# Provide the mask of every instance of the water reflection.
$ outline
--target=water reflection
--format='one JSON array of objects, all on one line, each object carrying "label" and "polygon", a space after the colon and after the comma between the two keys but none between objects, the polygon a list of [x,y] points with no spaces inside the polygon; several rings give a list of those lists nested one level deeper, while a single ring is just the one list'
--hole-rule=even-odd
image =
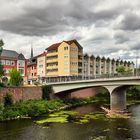
[{"label": "water reflection", "polygon": [[[140,132],[139,134],[140,128],[140,105],[138,105],[130,108],[130,109],[133,114],[132,118],[130,119],[113,119],[105,120],[101,119],[93,120],[88,123],[83,124],[71,123],[62,123],[64,124],[58,123],[50,123],[48,128],[44,128],[40,125],[35,124],[33,120],[19,120],[0,123],[0,140],[98,140],[139,140],[140,138]],[[73,110],[76,111],[80,112],[81,114],[85,114],[92,111],[98,111],[101,109],[97,106],[91,105],[86,105],[88,106],[74,108]]]}]

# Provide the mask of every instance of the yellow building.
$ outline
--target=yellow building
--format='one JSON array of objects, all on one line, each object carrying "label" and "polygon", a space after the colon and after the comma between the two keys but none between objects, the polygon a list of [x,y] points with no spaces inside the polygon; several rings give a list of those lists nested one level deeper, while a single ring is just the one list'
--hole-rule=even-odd
[{"label": "yellow building", "polygon": [[59,43],[54,44],[50,46],[46,49],[47,51],[47,66],[46,64],[47,70],[46,68],[47,77],[65,77],[78,76],[82,76],[82,71],[83,61],[82,63],[83,57],[83,49],[81,45],[75,40],[72,40],[68,41],[63,41]]}]

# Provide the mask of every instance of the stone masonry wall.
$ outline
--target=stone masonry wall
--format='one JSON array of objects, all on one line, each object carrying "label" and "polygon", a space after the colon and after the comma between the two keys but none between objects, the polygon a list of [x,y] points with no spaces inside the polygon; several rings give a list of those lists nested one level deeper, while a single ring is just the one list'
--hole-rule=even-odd
[{"label": "stone masonry wall", "polygon": [[0,102],[3,102],[3,98],[5,97],[7,93],[11,93],[13,98],[13,101],[16,102],[22,100],[30,100],[37,99],[37,100],[42,98],[42,91],[41,87],[8,87],[4,88],[0,88]]}]

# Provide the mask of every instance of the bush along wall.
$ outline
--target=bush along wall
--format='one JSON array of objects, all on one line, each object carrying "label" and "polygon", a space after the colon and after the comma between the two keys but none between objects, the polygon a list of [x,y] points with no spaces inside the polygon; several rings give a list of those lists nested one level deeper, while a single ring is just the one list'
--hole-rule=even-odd
[{"label": "bush along wall", "polygon": [[11,93],[7,93],[5,97],[4,98],[4,105],[5,107],[10,106],[13,104],[13,98]]},{"label": "bush along wall", "polygon": [[50,100],[53,93],[53,90],[51,85],[43,85],[42,88],[42,99],[49,100]]}]

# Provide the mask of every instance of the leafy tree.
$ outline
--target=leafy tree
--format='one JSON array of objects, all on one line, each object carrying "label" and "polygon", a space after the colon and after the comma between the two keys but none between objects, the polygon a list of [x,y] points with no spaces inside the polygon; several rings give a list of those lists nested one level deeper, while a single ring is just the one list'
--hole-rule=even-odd
[{"label": "leafy tree", "polygon": [[1,48],[4,44],[3,40],[0,40],[0,46]]},{"label": "leafy tree", "polygon": [[15,86],[20,86],[22,83],[23,79],[20,72],[15,68],[14,68],[9,71],[10,79],[9,83],[10,81],[10,85]]},{"label": "leafy tree", "polygon": [[124,74],[126,71],[124,66],[120,66],[115,70],[120,74]]},{"label": "leafy tree", "polygon": [[0,60],[0,81],[3,79],[1,79],[4,74],[3,64],[2,66],[1,62]]},{"label": "leafy tree", "polygon": [[[4,72],[3,65],[1,64],[1,60],[0,63],[0,80],[1,82],[1,78],[4,74]],[[0,46],[1,48],[4,44],[3,40],[0,40]],[[2,50],[1,49],[0,56],[1,57]]]},{"label": "leafy tree", "polygon": [[133,69],[129,68],[126,70],[127,69],[123,66],[119,66],[116,70],[118,73],[123,75],[124,74],[132,74],[132,70]]}]

